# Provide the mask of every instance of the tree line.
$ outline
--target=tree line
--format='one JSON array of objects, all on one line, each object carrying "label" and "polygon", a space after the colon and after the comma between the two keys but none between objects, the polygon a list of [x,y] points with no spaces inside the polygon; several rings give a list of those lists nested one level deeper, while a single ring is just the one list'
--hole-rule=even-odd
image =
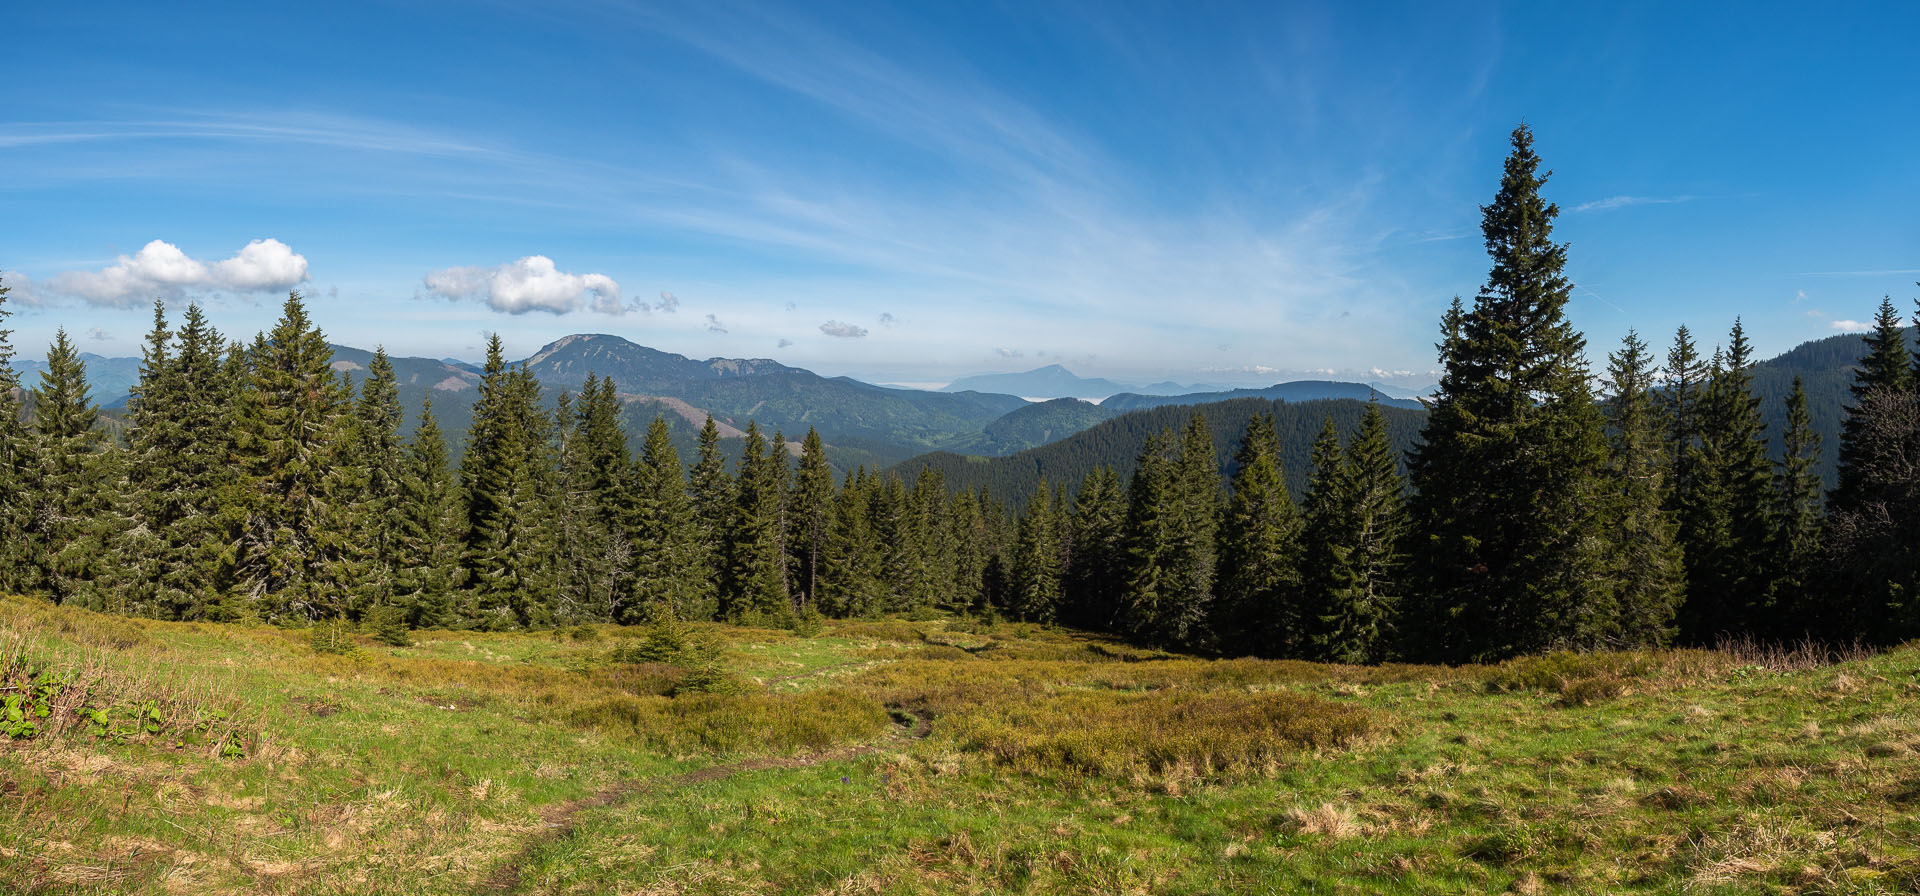
[{"label": "tree line", "polygon": [[1894,641],[1920,635],[1920,369],[1891,300],[1882,301],[1840,437],[1838,487],[1823,495],[1804,391],[1793,389],[1778,451],[1770,451],[1741,323],[1706,355],[1682,326],[1660,366],[1637,333],[1609,355],[1599,390],[1564,308],[1572,292],[1530,130],[1516,129],[1497,195],[1481,212],[1491,273],[1471,304],[1456,299],[1442,321],[1442,379],[1415,447],[1400,452],[1377,404],[1344,429],[1325,417],[1296,499],[1274,414],[1254,414],[1225,465],[1203,413],[1148,438],[1127,478],[1100,467],[1072,486],[1042,480],[1018,509],[980,490],[951,491],[937,468],[912,477],[861,468],[838,476],[812,430],[797,446],[750,423],[738,457],[728,458],[710,418],[689,465],[658,417],[632,451],[614,381],[593,375],[549,411],[536,381],[491,339],[464,452],[455,465],[429,403],[407,439],[392,366],[380,351],[357,390],[331,368],[331,350],[295,292],[272,330],[244,343],[227,339],[192,305],[175,327],[158,301],[123,434],[105,430],[73,344],[60,332],[36,387],[24,390],[12,371],[7,330],[0,343],[0,588],[111,612],[175,619],[502,629],[675,617],[790,625],[814,614],[849,616],[934,609],[1080,626],[1184,650],[1353,662],[1389,660],[1483,661],[1530,652],[1712,642],[1726,636]]}]

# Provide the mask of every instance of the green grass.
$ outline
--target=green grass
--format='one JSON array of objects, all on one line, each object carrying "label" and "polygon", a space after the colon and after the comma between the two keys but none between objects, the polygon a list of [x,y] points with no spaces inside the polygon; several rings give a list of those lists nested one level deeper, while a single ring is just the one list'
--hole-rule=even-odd
[{"label": "green grass", "polygon": [[[12,598],[0,601],[0,688],[61,682],[33,736],[0,741],[0,893],[1523,893],[1892,894],[1920,890],[1920,647],[1830,662],[1810,654],[1678,651],[1534,657],[1491,667],[1361,667],[1176,657],[1044,627],[899,620],[830,623],[813,638],[777,631],[692,625],[688,637],[716,647],[732,688],[681,693],[686,667],[621,661],[647,632],[606,626],[550,634],[417,633],[405,648],[361,638],[347,656],[317,654],[303,631],[121,620]],[[155,707],[154,727],[90,728],[81,707]]]}]

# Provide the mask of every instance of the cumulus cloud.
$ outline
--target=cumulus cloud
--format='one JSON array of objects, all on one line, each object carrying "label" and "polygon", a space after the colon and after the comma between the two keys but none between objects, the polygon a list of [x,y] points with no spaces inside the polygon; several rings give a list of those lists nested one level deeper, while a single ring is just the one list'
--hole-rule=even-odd
[{"label": "cumulus cloud", "polygon": [[705,316],[708,331],[720,334],[726,334],[728,331],[715,314],[710,313]]},{"label": "cumulus cloud", "polygon": [[18,306],[33,307],[42,304],[41,297],[30,278],[25,274],[15,271],[0,271],[0,285],[7,288],[7,302]]},{"label": "cumulus cloud", "polygon": [[826,335],[839,338],[863,338],[867,336],[869,331],[863,327],[834,320],[830,320],[820,325],[819,330]]},{"label": "cumulus cloud", "polygon": [[494,267],[453,267],[431,272],[424,279],[425,288],[431,293],[450,300],[480,301],[495,310],[517,315],[533,311],[543,311],[558,315],[587,308],[598,313],[621,315],[634,307],[623,303],[619,285],[610,277],[598,273],[576,274],[559,271],[554,261],[546,256],[534,255]]},{"label": "cumulus cloud", "polygon": [[131,256],[121,255],[113,265],[96,272],[66,272],[55,277],[51,284],[56,291],[99,305],[128,306],[158,297],[178,295],[188,290],[212,290],[242,293],[287,290],[309,279],[307,259],[279,241],[271,238],[252,241],[233,257],[209,263],[191,257],[175,245],[156,238]]},{"label": "cumulus cloud", "polygon": [[891,312],[882,312],[878,317],[879,323],[884,326],[893,326],[899,321]]},{"label": "cumulus cloud", "polygon": [[1016,349],[1000,348],[994,350],[998,357],[1006,359],[1015,359],[1022,358],[1025,354],[1021,351]]},{"label": "cumulus cloud", "polygon": [[1875,327],[1872,323],[1849,320],[1832,320],[1829,325],[1834,329],[1843,333],[1863,333],[1872,331]]},{"label": "cumulus cloud", "polygon": [[782,348],[790,347],[795,344],[793,340],[788,338],[780,338],[777,347]]},{"label": "cumulus cloud", "polygon": [[101,327],[92,327],[87,332],[88,338],[95,341],[107,341],[112,338],[110,334]]},{"label": "cumulus cloud", "polygon": [[677,311],[681,302],[673,292],[663,290],[660,294],[660,301],[653,306],[656,310],[668,313],[672,313]]}]

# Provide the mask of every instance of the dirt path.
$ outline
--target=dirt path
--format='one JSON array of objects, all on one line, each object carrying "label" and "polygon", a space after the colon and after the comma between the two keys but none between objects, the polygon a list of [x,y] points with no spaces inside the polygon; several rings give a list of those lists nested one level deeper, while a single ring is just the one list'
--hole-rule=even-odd
[{"label": "dirt path", "polygon": [[509,859],[499,864],[480,884],[481,892],[506,894],[519,893],[524,885],[522,869],[542,845],[572,837],[578,830],[580,817],[586,812],[607,808],[637,797],[661,791],[724,780],[740,774],[778,768],[803,768],[823,763],[848,760],[879,752],[885,744],[925,739],[931,734],[932,715],[923,709],[891,709],[897,726],[885,742],[850,745],[795,757],[769,757],[751,758],[697,769],[677,775],[624,781],[587,796],[552,806],[540,812],[545,831],[533,837]]}]

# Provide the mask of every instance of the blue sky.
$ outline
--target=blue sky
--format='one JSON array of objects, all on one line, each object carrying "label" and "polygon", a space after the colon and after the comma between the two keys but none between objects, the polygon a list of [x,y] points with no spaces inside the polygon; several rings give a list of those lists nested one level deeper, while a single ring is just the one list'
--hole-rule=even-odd
[{"label": "blue sky", "polygon": [[477,357],[483,332],[499,331],[516,357],[568,332],[608,332],[689,356],[771,357],[826,373],[905,383],[1063,363],[1079,373],[1138,381],[1268,382],[1316,375],[1430,382],[1439,315],[1454,294],[1471,297],[1486,274],[1477,210],[1494,192],[1509,130],[1524,118],[1535,130],[1579,288],[1571,311],[1597,363],[1631,325],[1661,348],[1681,322],[1712,342],[1741,314],[1763,356],[1868,318],[1884,293],[1908,307],[1920,290],[1920,90],[1911,37],[1920,30],[1916,4],[1175,4],[737,4],[729,3],[343,4],[38,5],[9,12],[9,63],[0,85],[0,254],[20,354],[34,358],[63,324],[89,352],[134,354],[155,297],[203,302],[217,325],[237,336],[269,326],[288,287],[301,288],[330,339],[404,354]]}]

